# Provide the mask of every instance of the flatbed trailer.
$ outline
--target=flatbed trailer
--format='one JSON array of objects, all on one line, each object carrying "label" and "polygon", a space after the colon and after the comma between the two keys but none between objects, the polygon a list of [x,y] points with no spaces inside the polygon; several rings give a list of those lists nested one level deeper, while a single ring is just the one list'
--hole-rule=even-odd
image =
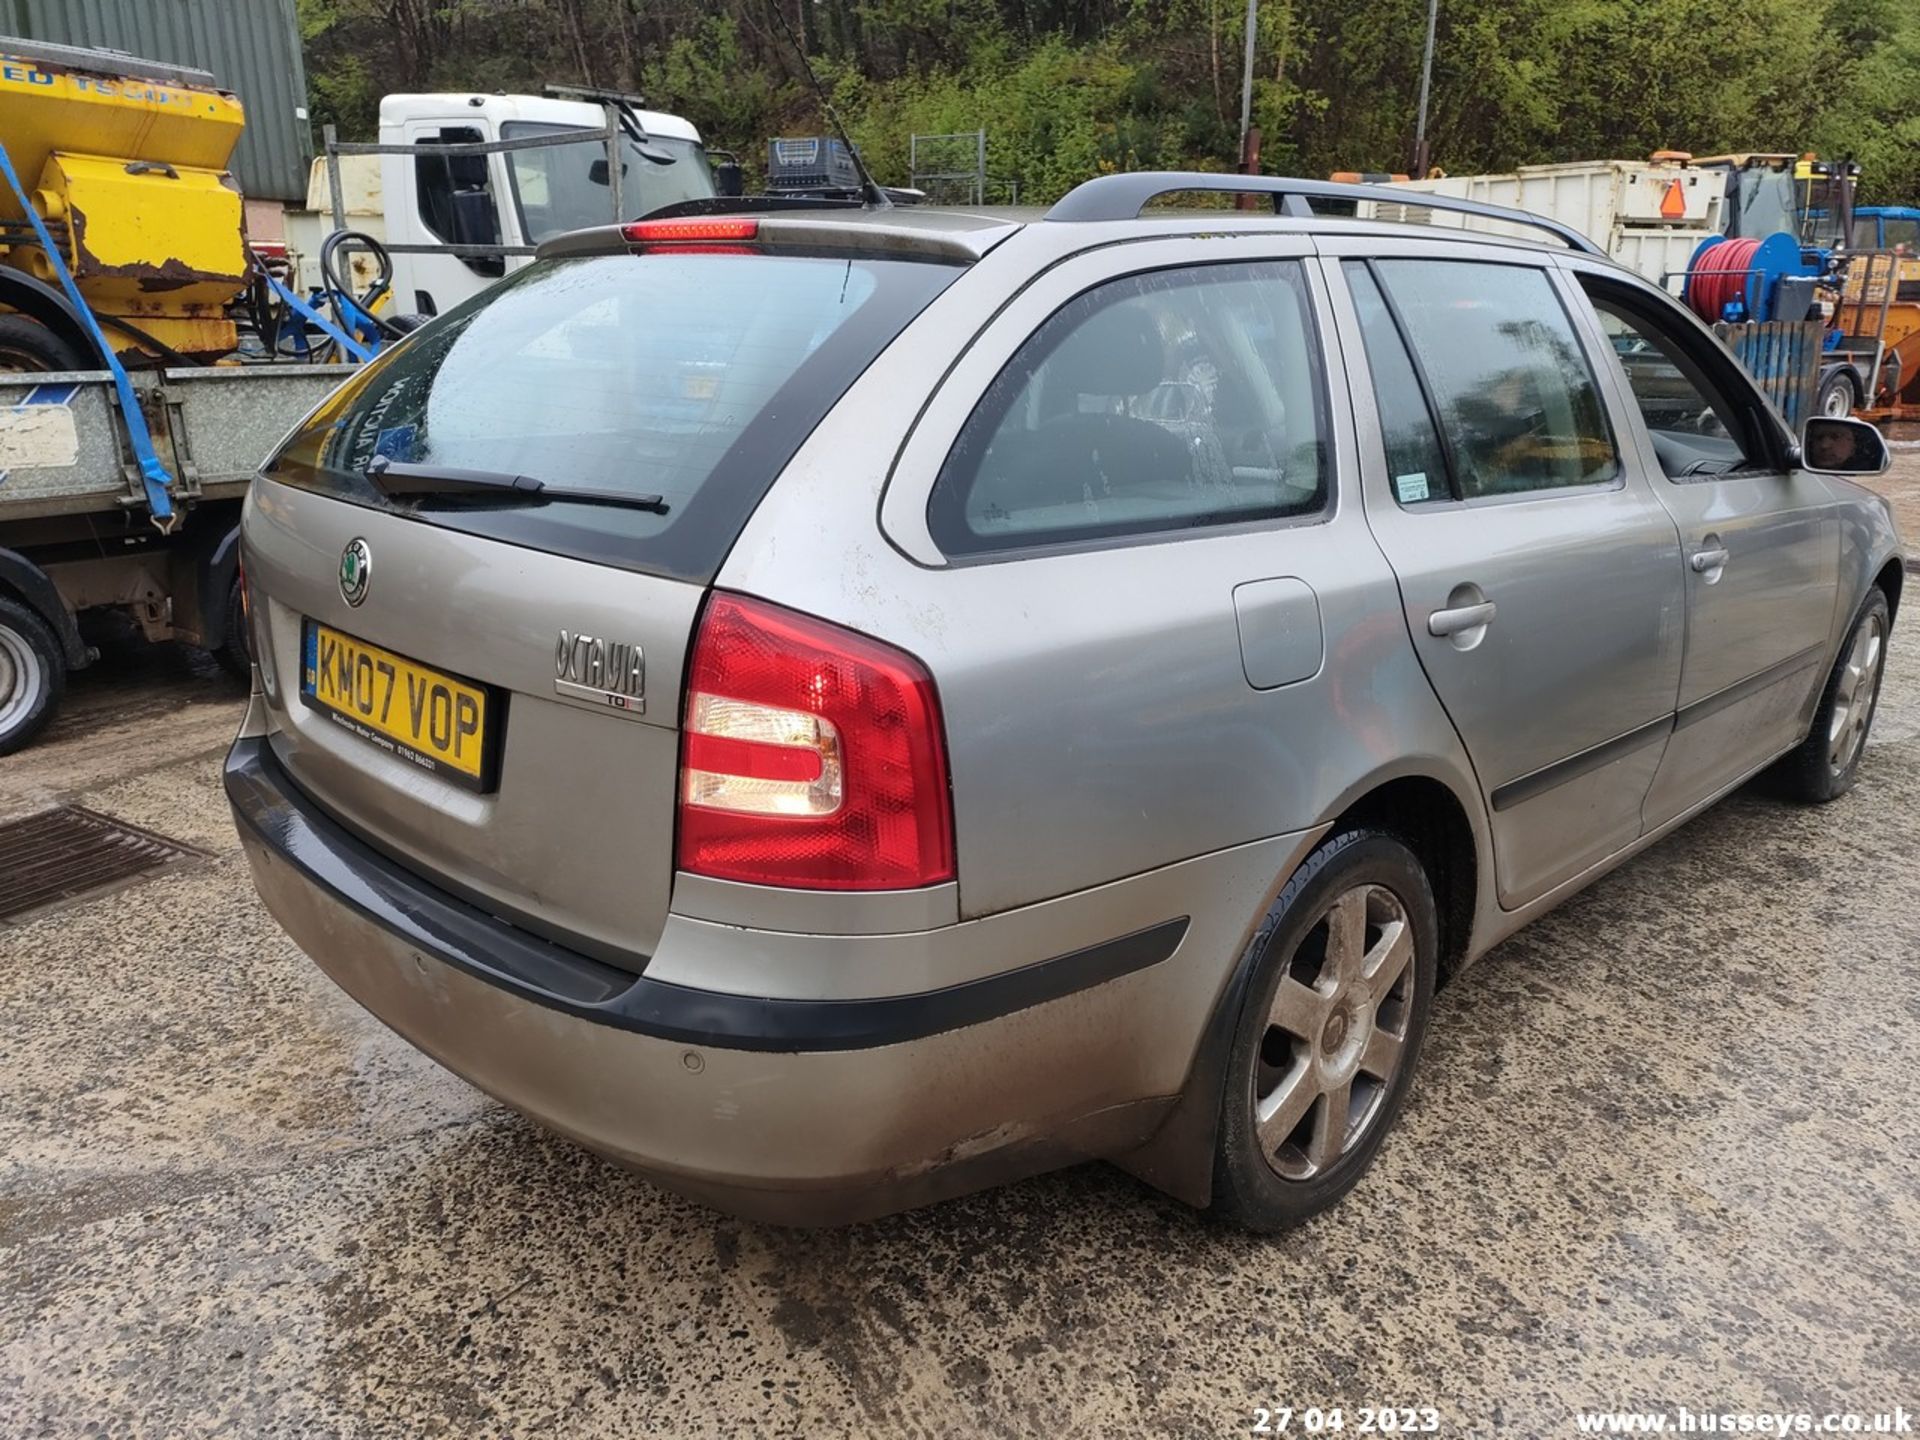
[{"label": "flatbed trailer", "polygon": [[104,370],[0,374],[0,756],[25,744],[50,720],[61,699],[67,672],[84,668],[98,657],[82,626],[88,613],[115,608],[129,614],[149,640],[176,640],[208,649],[237,671],[247,664],[239,594],[237,532],[240,507],[253,474],[274,445],[355,367],[277,363],[133,371],[124,376],[171,482],[158,498],[129,437],[114,373]]},{"label": "flatbed trailer", "polygon": [[[85,618],[102,609],[127,612],[148,638],[204,646],[237,671],[247,667],[236,524],[251,477],[271,451],[355,367],[290,363],[285,346],[291,328],[296,361],[317,353],[365,361],[415,327],[374,313],[404,264],[408,307],[429,312],[474,293],[533,254],[531,214],[548,227],[597,221],[592,203],[561,214],[554,202],[605,189],[609,219],[633,218],[622,203],[650,204],[652,168],[680,176],[670,200],[714,192],[697,131],[683,119],[642,109],[638,97],[554,87],[547,98],[463,94],[389,97],[382,105],[382,144],[343,144],[326,130],[332,246],[358,278],[381,277],[369,291],[332,279],[312,304],[248,247],[238,186],[224,169],[245,123],[240,103],[207,73],[112,52],[0,40],[0,287],[0,756],[26,745],[58,708],[68,672],[94,662]],[[377,157],[389,177],[393,245],[346,232],[339,156]],[[279,319],[256,290],[258,284],[280,298]]]}]

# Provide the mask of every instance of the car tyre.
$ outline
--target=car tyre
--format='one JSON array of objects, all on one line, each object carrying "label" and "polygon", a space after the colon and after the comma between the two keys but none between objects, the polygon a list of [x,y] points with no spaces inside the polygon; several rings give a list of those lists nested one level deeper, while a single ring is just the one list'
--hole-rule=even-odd
[{"label": "car tyre", "polygon": [[1878,702],[1891,626],[1891,610],[1885,593],[1876,586],[1869,589],[1824,686],[1809,733],[1801,745],[1781,762],[1777,773],[1789,797],[1803,803],[1822,804],[1838,798],[1854,786]]},{"label": "car tyre", "polygon": [[1289,1229],[1336,1204],[1366,1171],[1406,1101],[1438,983],[1439,921],[1430,880],[1415,853],[1396,835],[1363,827],[1336,834],[1322,843],[1286,883],[1250,945],[1255,964],[1226,1069],[1215,1160],[1214,1207],[1222,1216],[1260,1233]]},{"label": "car tyre", "polygon": [[226,605],[222,644],[213,652],[223,669],[238,679],[247,679],[251,676],[252,656],[240,579],[237,575],[230,584]]},{"label": "car tyre", "polygon": [[65,660],[53,632],[35,611],[16,601],[0,595],[0,756],[12,753],[27,745],[46,725],[58,707],[65,685]]}]

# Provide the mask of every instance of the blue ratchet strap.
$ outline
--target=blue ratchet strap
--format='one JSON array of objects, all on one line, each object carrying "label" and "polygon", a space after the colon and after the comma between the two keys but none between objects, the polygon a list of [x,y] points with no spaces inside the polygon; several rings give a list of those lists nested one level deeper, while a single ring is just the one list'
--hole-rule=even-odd
[{"label": "blue ratchet strap", "polygon": [[265,277],[270,287],[290,307],[310,322],[318,326],[356,360],[363,363],[373,358],[373,351],[340,328],[321,311],[308,304],[296,293],[269,274]]},{"label": "blue ratchet strap", "polygon": [[165,533],[177,522],[170,491],[174,479],[160,459],[130,379],[78,289],[57,246],[25,190],[4,145],[0,143],[0,167],[65,292],[112,375],[129,441],[140,469],[153,523]]},{"label": "blue ratchet strap", "polygon": [[379,324],[370,311],[361,306],[353,297],[330,291],[336,311],[343,326],[350,327],[355,336],[372,337],[362,341],[376,356],[382,347]]}]

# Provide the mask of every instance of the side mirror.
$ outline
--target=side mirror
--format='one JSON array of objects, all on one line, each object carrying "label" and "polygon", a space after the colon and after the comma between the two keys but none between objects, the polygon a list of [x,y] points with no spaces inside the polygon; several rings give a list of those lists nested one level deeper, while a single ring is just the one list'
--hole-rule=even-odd
[{"label": "side mirror", "polygon": [[741,166],[736,162],[721,162],[713,166],[713,176],[716,192],[719,196],[727,198],[737,198],[744,195],[744,178]]},{"label": "side mirror", "polygon": [[1821,473],[1844,475],[1880,474],[1890,466],[1890,452],[1884,438],[1875,426],[1859,419],[1816,416],[1806,421],[1801,448],[1801,464],[1805,469]]}]

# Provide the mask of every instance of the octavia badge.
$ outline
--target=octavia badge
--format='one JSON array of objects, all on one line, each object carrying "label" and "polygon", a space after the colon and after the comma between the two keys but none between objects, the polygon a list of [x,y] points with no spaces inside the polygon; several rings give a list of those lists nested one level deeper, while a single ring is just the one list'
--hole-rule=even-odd
[{"label": "octavia badge", "polygon": [[366,599],[370,582],[371,558],[369,546],[363,538],[355,538],[347,544],[342,553],[338,575],[339,585],[342,596],[350,606],[357,607]]},{"label": "octavia badge", "polygon": [[563,629],[558,632],[555,649],[555,693],[564,699],[609,708],[633,719],[644,715],[644,653],[640,644],[621,642]]}]

